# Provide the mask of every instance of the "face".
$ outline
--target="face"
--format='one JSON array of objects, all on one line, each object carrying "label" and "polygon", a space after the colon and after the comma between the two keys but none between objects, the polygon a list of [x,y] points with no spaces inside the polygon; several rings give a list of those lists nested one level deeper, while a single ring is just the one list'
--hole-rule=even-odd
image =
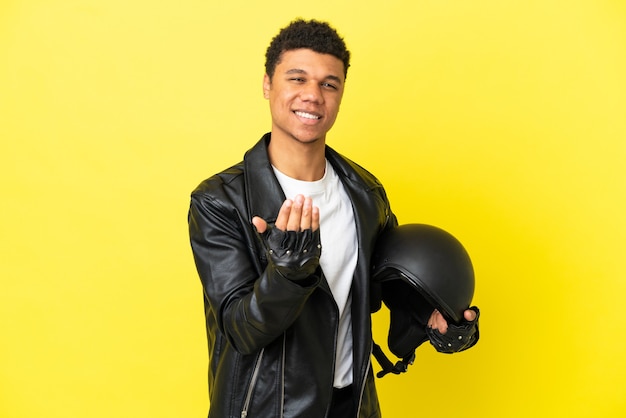
[{"label": "face", "polygon": [[330,130],[334,123],[338,113],[343,92],[345,79],[343,62],[339,59],[332,55],[318,53],[308,49],[297,49],[284,52],[271,80],[266,74],[263,82],[264,96],[269,101],[272,118],[272,140],[294,140],[304,143],[308,143],[325,140],[326,133]]}]

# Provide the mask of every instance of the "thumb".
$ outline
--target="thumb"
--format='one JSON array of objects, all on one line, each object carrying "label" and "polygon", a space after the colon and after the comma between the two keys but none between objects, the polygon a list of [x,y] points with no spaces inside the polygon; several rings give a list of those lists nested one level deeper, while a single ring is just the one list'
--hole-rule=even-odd
[{"label": "thumb", "polygon": [[256,216],[252,218],[252,222],[256,229],[258,233],[262,234],[266,231],[267,227],[267,222],[263,219],[257,216]]},{"label": "thumb", "polygon": [[477,314],[474,310],[470,309],[468,309],[464,311],[464,318],[468,321],[470,322],[476,319]]}]

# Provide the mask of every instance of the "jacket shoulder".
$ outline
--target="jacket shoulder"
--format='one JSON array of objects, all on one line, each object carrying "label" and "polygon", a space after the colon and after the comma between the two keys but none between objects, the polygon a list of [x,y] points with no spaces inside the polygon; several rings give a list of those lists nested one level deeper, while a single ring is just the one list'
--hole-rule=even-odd
[{"label": "jacket shoulder", "polygon": [[225,192],[225,189],[232,188],[239,188],[241,183],[244,181],[243,176],[244,172],[243,167],[243,162],[240,162],[204,180],[192,191],[191,195],[200,195],[204,194],[209,195],[219,195]]},{"label": "jacket shoulder", "polygon": [[210,214],[213,219],[216,215],[223,219],[230,219],[236,222],[240,221],[240,216],[246,216],[245,199],[241,196],[245,196],[245,185],[243,163],[239,163],[215,174],[201,182],[191,193],[190,216],[199,212]]}]

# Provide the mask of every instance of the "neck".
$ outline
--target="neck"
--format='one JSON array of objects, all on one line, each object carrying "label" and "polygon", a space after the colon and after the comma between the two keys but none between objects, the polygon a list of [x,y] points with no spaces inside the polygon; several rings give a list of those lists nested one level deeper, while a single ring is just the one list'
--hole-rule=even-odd
[{"label": "neck", "polygon": [[304,143],[296,141],[288,141],[284,142],[272,136],[268,148],[269,159],[272,165],[281,172],[288,176],[297,180],[306,181],[316,181],[324,177],[326,164],[325,157],[325,144],[324,140],[319,140],[309,143]]}]

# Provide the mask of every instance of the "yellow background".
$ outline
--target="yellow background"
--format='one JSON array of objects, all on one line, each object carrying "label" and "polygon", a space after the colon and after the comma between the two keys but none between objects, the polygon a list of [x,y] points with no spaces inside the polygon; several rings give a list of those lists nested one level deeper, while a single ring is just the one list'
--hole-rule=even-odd
[{"label": "yellow background", "polygon": [[[202,179],[236,161],[269,127],[269,112],[261,90],[265,48],[276,31],[297,16],[328,20],[340,30],[353,54],[342,111],[328,143],[370,169],[384,182],[401,223],[422,222],[438,225],[453,233],[468,247],[477,275],[475,302],[481,308],[481,341],[473,350],[452,356],[438,354],[424,344],[408,374],[377,380],[385,417],[617,417],[626,416],[626,261],[626,2],[618,0],[527,1],[461,0],[266,2],[179,0],[3,0],[0,4],[0,252],[0,418],[69,417],[206,417],[206,354],[201,291],[188,243],[186,220],[189,193]],[[386,314],[376,315],[375,337],[384,345]]]}]

